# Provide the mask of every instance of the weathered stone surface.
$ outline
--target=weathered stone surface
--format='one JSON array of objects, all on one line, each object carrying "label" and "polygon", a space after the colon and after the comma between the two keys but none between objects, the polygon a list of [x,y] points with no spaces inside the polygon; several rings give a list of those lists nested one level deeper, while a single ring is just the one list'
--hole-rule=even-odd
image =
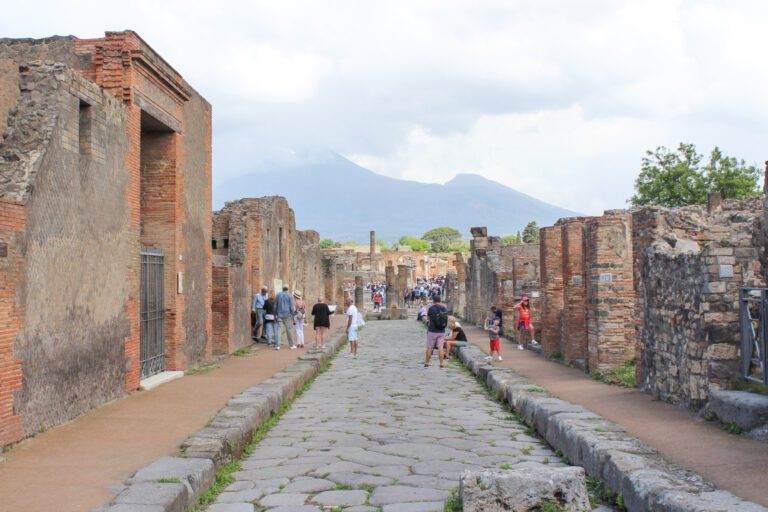
[{"label": "weathered stone surface", "polygon": [[715,414],[722,423],[733,423],[739,426],[743,431],[749,431],[768,424],[768,396],[742,391],[711,390],[708,407],[709,411]]},{"label": "weathered stone surface", "polygon": [[334,491],[327,491],[319,493],[312,498],[313,502],[317,503],[323,506],[350,506],[361,505],[365,503],[367,498],[367,493],[362,490],[336,490]]},{"label": "weathered stone surface", "polygon": [[163,457],[141,469],[132,477],[128,480],[128,484],[147,482],[157,482],[163,479],[178,479],[187,486],[188,494],[188,501],[187,506],[193,505],[196,501],[198,496],[212,484],[214,477],[214,466],[212,461],[208,459],[202,459],[171,457]]},{"label": "weathered stone surface", "polygon": [[521,463],[511,470],[502,472],[496,471],[467,472],[462,475],[460,492],[465,512],[499,512],[503,511],[526,512],[538,510],[548,501],[559,505],[569,512],[582,512],[591,510],[583,469],[577,467],[555,468],[546,465],[533,463]]},{"label": "weathered stone surface", "polygon": [[184,484],[168,483],[164,484],[158,483],[138,483],[128,487],[115,498],[114,504],[119,505],[150,505],[162,507],[164,512],[185,512],[188,501],[188,492],[187,488]]}]

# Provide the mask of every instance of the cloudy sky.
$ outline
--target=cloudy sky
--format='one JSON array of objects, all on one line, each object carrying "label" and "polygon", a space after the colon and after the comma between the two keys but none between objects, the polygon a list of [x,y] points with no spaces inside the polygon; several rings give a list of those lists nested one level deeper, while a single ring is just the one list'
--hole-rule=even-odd
[{"label": "cloudy sky", "polygon": [[625,205],[644,150],[687,140],[706,150],[717,144],[729,153],[756,164],[768,158],[768,68],[765,64],[767,1],[588,0],[281,1],[147,1],[129,2],[32,0],[1,9],[0,37],[40,37],[60,33],[93,38],[107,30],[134,29],[214,105],[214,185],[284,154],[331,149],[381,174],[429,182],[445,182],[460,172],[475,172],[555,204],[588,213]]}]

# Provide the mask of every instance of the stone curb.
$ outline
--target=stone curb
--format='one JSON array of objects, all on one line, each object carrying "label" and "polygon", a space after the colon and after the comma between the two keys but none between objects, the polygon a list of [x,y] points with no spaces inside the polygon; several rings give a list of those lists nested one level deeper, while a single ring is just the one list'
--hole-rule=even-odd
[{"label": "stone curb", "polygon": [[764,506],[743,500],[728,492],[717,490],[700,476],[672,465],[665,461],[661,453],[630,435],[620,426],[580,406],[551,396],[544,390],[507,368],[495,368],[484,359],[486,354],[473,345],[458,349],[459,360],[502,401],[507,403],[554,448],[560,451],[572,464],[583,467],[588,475],[599,478],[614,492],[621,495],[628,512],[768,512]]},{"label": "stone curb", "polygon": [[213,484],[217,470],[230,461],[239,457],[255,431],[263,423],[279,410],[281,405],[292,400],[300,389],[317,374],[321,368],[330,362],[345,340],[343,333],[328,343],[329,348],[323,353],[310,353],[300,356],[298,360],[259,384],[231,397],[225,406],[219,410],[208,425],[187,438],[181,445],[181,453],[174,457],[162,457],[140,469],[126,481],[126,487],[108,504],[93,512],[183,512],[197,504],[200,496]]}]

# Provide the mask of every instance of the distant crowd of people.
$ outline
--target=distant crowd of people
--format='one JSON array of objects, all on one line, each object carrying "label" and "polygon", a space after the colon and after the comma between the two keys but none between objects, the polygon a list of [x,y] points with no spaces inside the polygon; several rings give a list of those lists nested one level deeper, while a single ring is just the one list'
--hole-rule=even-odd
[{"label": "distant crowd of people", "polygon": [[[264,287],[254,297],[252,303],[252,336],[255,341],[262,341],[280,351],[282,334],[287,338],[290,349],[305,349],[304,329],[310,314],[315,335],[314,350],[326,350],[325,339],[330,326],[330,319],[336,308],[328,303],[320,296],[308,314],[302,294],[298,291],[291,292],[285,285],[279,293]],[[454,348],[467,343],[466,333],[457,319],[450,315],[443,301],[445,276],[438,276],[428,279],[419,279],[414,287],[403,289],[403,298],[408,306],[417,307],[416,320],[425,322],[427,327],[424,367],[428,367],[433,354],[437,351],[440,369],[444,367],[446,359]],[[517,333],[518,349],[522,350],[524,341],[536,344],[532,316],[534,309],[527,294],[522,294],[521,300],[512,306],[515,317],[514,324]],[[489,354],[485,359],[502,361],[501,335],[504,331],[503,309],[493,306],[489,310],[482,328],[489,336]],[[349,357],[357,358],[359,341],[359,330],[365,323],[362,314],[355,305],[350,293],[345,300],[345,329],[350,346]],[[386,284],[379,281],[372,281],[365,285],[376,312],[386,305]]]}]

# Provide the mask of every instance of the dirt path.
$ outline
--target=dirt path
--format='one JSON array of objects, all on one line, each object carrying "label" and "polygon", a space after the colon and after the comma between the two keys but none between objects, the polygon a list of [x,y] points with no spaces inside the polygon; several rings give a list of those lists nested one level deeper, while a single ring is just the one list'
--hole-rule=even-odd
[{"label": "dirt path", "polygon": [[[714,424],[699,420],[690,412],[657,400],[635,389],[626,389],[597,382],[581,371],[550,361],[528,350],[519,351],[509,341],[503,341],[503,361],[492,364],[510,368],[562,399],[581,405],[624,427],[628,432],[662,452],[669,461],[700,474],[720,488],[727,490],[743,498],[768,506],[768,488],[765,484],[768,474],[768,444],[726,433]],[[470,326],[464,328],[471,342],[488,353],[487,334],[478,328]]]},{"label": "dirt path", "polygon": [[[56,510],[60,512],[88,511],[103,504],[116,494],[125,478],[157,457],[176,453],[181,442],[191,433],[201,428],[233,395],[266,379],[295,360],[299,351],[284,349],[278,352],[258,344],[258,349],[247,356],[228,358],[217,368],[206,373],[190,375],[147,392],[137,392],[93,410],[69,423],[55,428],[21,443],[3,456],[7,459],[0,464],[0,510],[32,512]],[[334,316],[331,328],[338,328],[343,323],[343,316]],[[305,336],[308,343],[314,339],[311,329],[306,329]]]}]

